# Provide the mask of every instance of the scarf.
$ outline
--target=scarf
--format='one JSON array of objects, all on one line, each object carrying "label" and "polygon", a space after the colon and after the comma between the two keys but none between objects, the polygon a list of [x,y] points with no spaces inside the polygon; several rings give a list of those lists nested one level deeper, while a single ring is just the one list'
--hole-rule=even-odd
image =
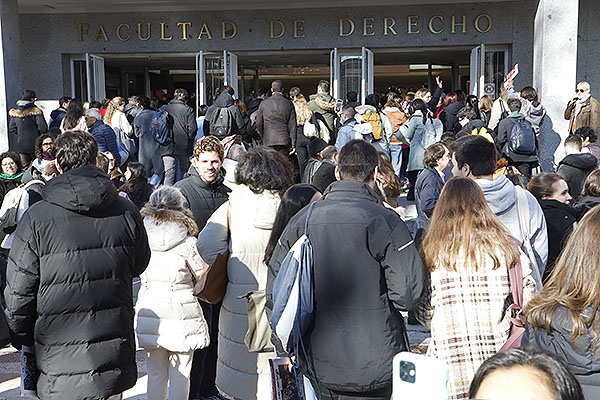
[{"label": "scarf", "polygon": [[10,175],[5,172],[4,171],[0,172],[0,179],[5,180],[3,181],[18,182],[20,183],[23,175],[25,171],[23,170],[13,175]]},{"label": "scarf", "polygon": [[590,98],[591,94],[587,94],[584,98],[580,99],[577,100],[575,106],[575,112],[574,116],[577,117],[583,106],[588,100]]}]

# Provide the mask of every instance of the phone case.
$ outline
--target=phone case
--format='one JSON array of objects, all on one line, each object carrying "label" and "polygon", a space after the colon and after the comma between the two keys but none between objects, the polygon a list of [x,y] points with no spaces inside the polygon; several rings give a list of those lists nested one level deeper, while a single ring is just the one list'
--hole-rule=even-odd
[{"label": "phone case", "polygon": [[439,400],[447,400],[448,396],[448,368],[445,362],[435,358],[408,352],[401,352],[394,357],[393,362],[393,393],[392,400],[416,399]]}]

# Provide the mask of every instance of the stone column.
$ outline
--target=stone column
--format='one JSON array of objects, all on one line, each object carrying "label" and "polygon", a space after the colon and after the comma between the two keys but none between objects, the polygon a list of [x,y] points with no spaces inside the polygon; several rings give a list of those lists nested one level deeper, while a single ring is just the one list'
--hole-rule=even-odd
[{"label": "stone column", "polygon": [[0,31],[1,35],[0,52],[0,88],[0,152],[8,151],[8,110],[13,107],[20,96],[23,89],[21,86],[22,79],[20,69],[20,33],[17,0],[0,0]]},{"label": "stone column", "polygon": [[576,84],[577,44],[579,8],[579,0],[540,0],[536,14],[534,26],[533,85],[538,91],[540,100],[546,109],[548,117],[542,126],[540,141],[541,162],[543,170],[547,171],[553,158],[557,164],[564,156],[563,140],[568,134],[568,121],[564,119],[563,114],[568,101],[575,90]]}]

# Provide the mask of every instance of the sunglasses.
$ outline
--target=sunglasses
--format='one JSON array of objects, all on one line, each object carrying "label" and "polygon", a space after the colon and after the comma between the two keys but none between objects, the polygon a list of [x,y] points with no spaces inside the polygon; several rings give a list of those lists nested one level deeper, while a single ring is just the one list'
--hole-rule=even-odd
[{"label": "sunglasses", "polygon": [[580,93],[584,93],[587,89],[577,89],[576,91]]}]

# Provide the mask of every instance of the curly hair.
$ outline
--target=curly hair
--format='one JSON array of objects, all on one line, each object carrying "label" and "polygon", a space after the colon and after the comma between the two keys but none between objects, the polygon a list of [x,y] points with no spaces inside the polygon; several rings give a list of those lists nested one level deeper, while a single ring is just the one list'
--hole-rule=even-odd
[{"label": "curly hair", "polygon": [[11,158],[15,163],[17,167],[17,172],[19,172],[23,169],[22,166],[19,155],[16,152],[10,151],[0,154],[0,164],[6,158]]},{"label": "curly hair", "polygon": [[267,147],[261,146],[251,149],[243,154],[240,159],[235,174],[235,179],[237,184],[248,186],[253,192],[259,194],[266,190],[275,191],[282,195],[293,184],[293,172],[291,164],[281,153]]},{"label": "curly hair", "polygon": [[105,124],[109,125],[109,127],[112,123],[112,119],[114,115],[118,110],[118,107],[125,104],[126,103],[124,98],[122,97],[116,96],[118,97],[115,97],[108,103],[107,110],[103,119]]},{"label": "curly hair", "polygon": [[[47,134],[42,134],[36,139],[34,147],[34,151],[35,157],[39,159],[43,159],[44,154],[43,153],[42,143],[48,138],[53,139],[51,135]],[[52,158],[54,158],[54,145],[52,145],[52,146],[48,152],[48,155]]]},{"label": "curly hair", "polygon": [[222,162],[224,159],[224,148],[222,144],[218,138],[214,136],[205,136],[200,139],[194,144],[193,154],[194,158],[198,158],[202,152],[216,152],[219,156],[219,158]]}]

